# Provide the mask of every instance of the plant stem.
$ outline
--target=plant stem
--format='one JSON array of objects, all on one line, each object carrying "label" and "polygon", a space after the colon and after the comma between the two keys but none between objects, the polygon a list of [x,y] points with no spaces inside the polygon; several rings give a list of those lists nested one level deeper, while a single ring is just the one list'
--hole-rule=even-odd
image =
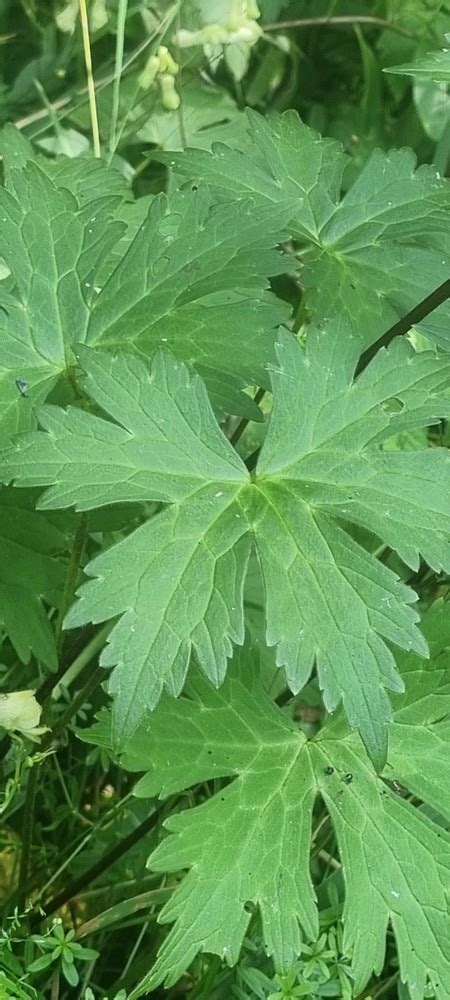
[{"label": "plant stem", "polygon": [[50,732],[45,735],[42,740],[41,746],[43,750],[47,749],[60,734],[72,717],[86,701],[97,685],[105,676],[105,670],[101,667],[97,667],[90,676],[84,686],[77,694],[57,721]]},{"label": "plant stem", "polygon": [[52,979],[51,992],[51,996],[50,1000],[59,1000],[60,990],[60,973],[58,968],[54,973]]},{"label": "plant stem", "polygon": [[210,990],[214,984],[222,964],[221,959],[217,956],[213,956],[211,960],[208,968],[205,974],[189,994],[190,1000],[204,1000],[211,995]]},{"label": "plant stem", "polygon": [[56,699],[59,695],[58,688],[64,678],[64,686],[67,687],[80,675],[103,646],[111,628],[111,622],[109,622],[98,630],[80,651],[73,661],[64,664],[60,671],[57,674],[47,677],[36,693],[37,700],[42,704],[49,696],[54,691]]},{"label": "plant stem", "polygon": [[390,991],[391,988],[397,984],[398,980],[398,972],[395,972],[390,978],[380,985],[379,989],[373,990],[370,992],[370,996],[371,1000],[376,1000]]},{"label": "plant stem", "polygon": [[128,0],[119,0],[117,18],[116,41],[112,107],[111,115],[109,148],[111,156],[114,154],[116,147],[116,133],[119,113],[120,95],[120,86],[123,67],[123,60],[125,29]]},{"label": "plant stem", "polygon": [[[18,895],[19,907],[23,910],[30,877],[31,857],[34,826],[34,810],[39,777],[38,766],[33,766],[28,775],[23,814],[22,839],[22,848],[18,887]],[[57,649],[60,653],[62,627],[63,621],[75,589],[79,566],[87,535],[87,515],[81,515],[75,534],[61,602],[56,623],[55,638]],[[42,751],[49,747],[54,737],[64,726],[69,712],[69,719],[79,706],[79,700],[81,696],[85,699],[85,689],[83,689],[74,701],[63,714],[54,730],[44,736],[41,746]]]},{"label": "plant stem", "polygon": [[80,17],[81,21],[84,54],[86,70],[88,91],[90,112],[94,154],[96,158],[101,158],[101,153],[99,129],[96,98],[95,87],[94,83],[88,18],[87,11],[86,0],[79,0]]},{"label": "plant stem", "polygon": [[[51,886],[53,886],[60,876],[71,863],[89,843],[95,835],[109,825],[115,819],[117,815],[124,807],[132,796],[132,791],[130,791],[104,816],[94,824],[88,832],[60,865],[56,871],[52,872],[47,882],[39,889],[38,899],[40,900]],[[88,890],[84,893],[81,893],[82,899],[86,896],[96,895],[109,890],[109,885],[95,890]]]},{"label": "plant stem", "polygon": [[355,377],[363,371],[381,348],[386,347],[397,337],[407,334],[411,328],[419,323],[450,297],[450,278],[444,282],[391,327],[370,346],[360,357],[355,373]]},{"label": "plant stem", "polygon": [[40,908],[40,912],[35,914],[32,918],[31,923],[32,928],[43,919],[54,913],[80,892],[86,886],[96,879],[133,847],[158,824],[160,816],[160,810],[156,809],[137,828],[110,850],[84,873],[71,881],[67,886],[49,900],[45,906]]},{"label": "plant stem", "polygon": [[88,534],[88,515],[84,511],[80,516],[75,533],[61,601],[55,625],[55,639],[58,652],[61,652],[61,639],[64,620],[73,598],[77,582],[79,569]]},{"label": "plant stem", "polygon": [[18,905],[19,911],[23,911],[26,907],[26,897],[30,874],[32,845],[34,822],[34,815],[35,803],[38,785],[39,773],[38,767],[34,765],[29,772],[28,776],[23,813],[22,834],[22,845],[18,886]]},{"label": "plant stem", "polygon": [[[30,883],[31,854],[34,825],[34,813],[36,796],[40,771],[37,764],[30,769],[28,777],[23,813],[21,861],[18,884],[18,907],[23,910],[26,900],[26,893]],[[54,740],[63,730],[68,722],[86,700],[102,678],[104,673],[103,668],[98,667],[91,675],[86,683],[66,709],[50,732],[43,736],[40,749],[44,751],[50,747]]]},{"label": "plant stem", "polygon": [[263,26],[263,32],[269,32],[300,27],[315,27],[366,24],[386,29],[412,39],[418,37],[408,30],[390,21],[375,16],[365,15],[340,15],[338,16],[327,16],[299,19],[288,20]]},{"label": "plant stem", "polygon": [[[79,676],[95,655],[98,650],[103,646],[111,626],[110,622],[101,629],[97,632],[71,663],[63,665],[57,673],[46,678],[36,693],[36,697],[40,704],[45,708],[49,697],[54,690],[65,676],[68,684],[78,676]],[[7,734],[0,743],[0,759],[3,759],[10,747],[10,741]]]},{"label": "plant stem", "polygon": [[[237,444],[241,437],[249,422],[249,418],[243,417],[239,422],[232,435],[230,439],[231,444],[234,446]],[[256,405],[259,405],[263,398],[265,394],[265,389],[260,387],[257,391],[254,397],[254,401]]]}]

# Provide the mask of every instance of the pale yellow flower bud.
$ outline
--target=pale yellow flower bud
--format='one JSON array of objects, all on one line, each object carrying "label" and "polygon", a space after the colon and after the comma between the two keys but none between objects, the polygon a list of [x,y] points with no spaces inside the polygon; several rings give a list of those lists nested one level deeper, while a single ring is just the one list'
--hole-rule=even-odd
[{"label": "pale yellow flower bud", "polygon": [[153,84],[160,69],[160,62],[158,56],[153,55],[149,57],[144,68],[139,75],[138,80],[139,85],[142,89],[147,90]]},{"label": "pale yellow flower bud", "polygon": [[159,65],[159,71],[163,74],[167,73],[175,76],[179,70],[179,66],[175,61],[166,46],[160,46],[158,51]]},{"label": "pale yellow flower bud", "polygon": [[163,106],[166,110],[173,111],[177,110],[180,105],[180,98],[175,88],[174,77],[169,74],[162,74],[158,80],[161,92],[161,98]]}]

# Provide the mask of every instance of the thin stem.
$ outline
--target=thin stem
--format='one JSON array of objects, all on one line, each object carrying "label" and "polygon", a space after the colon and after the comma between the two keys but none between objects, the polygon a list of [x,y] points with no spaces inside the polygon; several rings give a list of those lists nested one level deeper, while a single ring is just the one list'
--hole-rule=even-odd
[{"label": "thin stem", "polygon": [[51,996],[50,1000],[59,1000],[60,992],[60,973],[58,968],[54,973],[52,978],[51,991]]},{"label": "thin stem", "polygon": [[74,660],[64,664],[63,668],[55,675],[47,677],[36,693],[36,698],[41,704],[52,692],[56,700],[60,695],[59,686],[64,679],[64,687],[69,687],[72,682],[78,677],[103,646],[111,628],[111,622],[109,622],[98,630],[76,656]]},{"label": "thin stem", "polygon": [[[74,90],[74,95],[69,94],[57,100],[50,105],[54,111],[65,109],[64,114],[60,116],[59,121],[71,114],[85,103],[83,99],[84,95],[89,94],[89,86]],[[165,18],[167,23],[161,22],[147,38],[136,47],[124,63],[122,69],[122,76],[130,69],[134,63],[149,47],[160,33],[162,38],[166,30],[170,26],[172,14],[169,19]],[[45,108],[31,113],[13,122],[17,129],[23,129],[49,116],[49,111]],[[94,83],[95,94],[100,92],[113,82],[115,76],[113,72]],[[33,135],[34,140],[45,131],[47,127]],[[71,104],[72,99],[82,98],[78,103]]]},{"label": "thin stem", "polygon": [[[18,884],[18,902],[19,908],[24,909],[26,900],[26,893],[30,883],[30,875],[35,803],[40,771],[37,764],[30,769],[28,777],[23,814],[21,863]],[[100,681],[104,674],[103,668],[98,667],[91,675],[86,683],[63,713],[51,731],[42,736],[41,751],[45,751],[51,746],[55,739],[63,730],[72,717],[84,703]]]},{"label": "thin stem", "polygon": [[268,32],[277,31],[291,28],[332,26],[365,24],[379,27],[399,34],[405,37],[412,38],[418,37],[406,29],[390,21],[375,16],[365,15],[340,15],[338,16],[328,16],[288,20],[263,26],[263,31]]},{"label": "thin stem", "polygon": [[[230,439],[231,444],[234,446],[238,443],[249,422],[249,418],[242,418],[239,422],[232,435]],[[254,397],[254,401],[257,406],[263,399],[266,390],[262,388],[259,388],[256,393]]]},{"label": "thin stem", "polygon": [[67,886],[49,900],[45,906],[40,908],[40,912],[34,915],[31,921],[32,927],[41,922],[41,920],[49,916],[58,910],[73,898],[87,885],[94,881],[126,853],[159,823],[160,811],[155,809],[153,813],[126,837],[107,852],[93,865],[84,873],[71,881]]},{"label": "thin stem", "polygon": [[328,866],[333,868],[336,870],[340,870],[341,866],[340,862],[335,859],[330,853],[322,849],[318,852],[318,856],[325,861]]},{"label": "thin stem", "polygon": [[395,972],[390,978],[380,985],[379,989],[372,990],[370,994],[371,1000],[376,1000],[390,991],[391,988],[397,984],[398,980],[399,973]]},{"label": "thin stem", "polygon": [[80,516],[75,533],[67,571],[61,603],[59,608],[55,626],[55,637],[57,649],[60,654],[61,646],[63,623],[66,615],[72,602],[77,582],[79,569],[87,538],[88,528],[88,515],[84,511]]},{"label": "thin stem", "polygon": [[20,867],[18,886],[18,907],[21,912],[26,908],[26,896],[30,878],[32,845],[34,825],[34,821],[35,803],[38,785],[39,775],[39,770],[37,766],[33,766],[29,772],[27,783],[23,813],[22,834],[22,843]]},{"label": "thin stem", "polygon": [[248,457],[245,462],[247,468],[249,472],[254,471],[255,470],[259,455],[261,449],[259,447],[253,451]]},{"label": "thin stem", "polygon": [[[187,144],[184,116],[182,80],[181,70],[179,73],[178,92],[179,90],[180,103],[177,110],[178,121],[180,137],[180,143],[183,150],[186,148]],[[181,27],[180,16],[180,10],[178,9],[176,16],[176,32],[175,36],[176,58],[179,67],[181,68],[181,49],[178,40],[178,33]]]},{"label": "thin stem", "polygon": [[[22,848],[18,887],[19,906],[23,908],[30,877],[30,871],[34,822],[34,810],[39,777],[38,767],[34,765],[29,772],[25,796],[22,833]],[[55,635],[57,649],[60,653],[62,624],[72,598],[76,583],[79,565],[87,535],[87,516],[82,514],[75,535],[61,603],[56,623]],[[51,744],[56,734],[64,727],[69,712],[69,719],[79,706],[79,700],[81,696],[85,697],[84,688],[61,717],[53,731],[44,736],[41,746],[42,750],[47,749]]]},{"label": "thin stem", "polygon": [[[121,801],[96,823],[91,828],[88,832],[66,858],[56,871],[53,872],[48,880],[39,891],[39,899],[43,897],[46,891],[52,886],[73,860],[89,843],[93,836],[113,821],[132,796],[133,792],[129,791]],[[91,895],[102,892],[109,891],[109,885],[96,890],[92,890],[83,895]]]},{"label": "thin stem", "polygon": [[116,133],[119,113],[120,95],[120,86],[123,67],[124,39],[128,0],[119,0],[117,22],[116,38],[115,61],[112,104],[109,148],[111,155],[115,152],[116,146]]},{"label": "thin stem", "polygon": [[62,732],[67,724],[85,702],[96,687],[105,677],[105,670],[101,667],[97,667],[90,676],[84,686],[80,690],[57,721],[50,732],[43,737],[41,745],[42,750],[48,749],[52,744],[57,736]]},{"label": "thin stem", "polygon": [[122,972],[122,979],[125,978],[131,966],[143,940],[150,924],[150,920],[145,921],[140,930],[136,941],[128,956],[126,964]]},{"label": "thin stem", "polygon": [[87,11],[86,0],[79,0],[80,17],[81,21],[83,46],[86,70],[90,112],[94,153],[95,157],[100,158],[101,154],[100,139],[95,88],[93,74],[89,27]]},{"label": "thin stem", "polygon": [[450,278],[444,282],[391,327],[380,337],[361,355],[355,372],[355,376],[360,374],[372,360],[379,350],[389,345],[396,337],[404,335],[414,326],[421,322],[439,306],[450,298]]},{"label": "thin stem", "polygon": [[[98,631],[82,650],[73,662],[63,666],[57,673],[46,678],[36,693],[36,698],[43,708],[47,707],[48,700],[53,691],[59,685],[63,678],[66,678],[67,687],[77,676],[79,676],[98,651],[103,646],[111,626],[110,622]],[[7,734],[0,743],[0,759],[4,758],[10,747],[10,741]]]}]

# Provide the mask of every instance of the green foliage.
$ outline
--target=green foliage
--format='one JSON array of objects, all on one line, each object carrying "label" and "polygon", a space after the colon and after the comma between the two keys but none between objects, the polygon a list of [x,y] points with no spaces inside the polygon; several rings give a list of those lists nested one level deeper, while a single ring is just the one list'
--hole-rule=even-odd
[{"label": "green foliage", "polygon": [[[108,194],[108,170],[104,169],[107,193],[81,203],[63,184],[74,186],[73,171],[59,170],[52,179],[33,161],[9,172],[9,190],[2,188],[0,210],[4,212],[2,256],[15,281],[15,289],[1,288],[2,376],[0,391],[0,431],[4,438],[30,423],[30,410],[47,397],[59,379],[70,381],[74,361],[72,344],[86,342],[114,350],[124,343],[147,357],[163,342],[170,346],[175,353],[197,365],[211,382],[217,403],[228,411],[255,415],[249,400],[238,390],[253,378],[264,380],[263,371],[274,335],[273,329],[289,312],[270,292],[263,292],[268,277],[287,270],[289,265],[274,247],[283,234],[283,213],[256,216],[249,203],[224,210],[214,208],[206,190],[176,195],[169,202],[163,194],[153,201],[120,260],[112,259],[111,274],[105,273],[105,257],[123,235],[127,218],[117,222],[112,216],[121,203],[114,191]],[[229,351],[230,336],[236,349]],[[98,271],[103,285],[96,285]],[[213,309],[214,325],[208,320]],[[26,389],[20,393],[16,381]]]},{"label": "green foliage", "polygon": [[[352,187],[341,200],[340,191],[346,159],[338,143],[320,137],[301,123],[293,111],[272,120],[249,112],[247,134],[242,144],[241,132],[228,131],[226,145],[213,146],[213,151],[188,150],[182,154],[160,154],[160,158],[172,165],[178,178],[205,182],[221,199],[231,197],[233,192],[254,196],[262,206],[268,202],[282,208],[288,199],[295,206],[290,223],[291,234],[300,244],[300,281],[306,293],[306,307],[317,322],[344,315],[350,319],[356,336],[371,343],[421,298],[428,294],[448,276],[449,244],[448,230],[449,188],[430,167],[415,168],[415,160],[410,150],[374,152]],[[448,305],[437,310],[419,327],[422,332],[448,350],[448,330],[450,311]]]},{"label": "green foliage", "polygon": [[434,81],[441,81],[446,82],[450,81],[450,54],[447,48],[437,52],[430,52],[421,59],[417,60],[415,63],[389,67],[388,72],[403,75],[412,76],[419,79],[430,79]]},{"label": "green foliage", "polygon": [[60,964],[62,973],[66,981],[72,986],[77,986],[79,982],[79,973],[75,963],[79,961],[87,962],[98,957],[98,952],[82,946],[74,940],[75,936],[74,930],[69,930],[66,934],[60,922],[56,921],[50,931],[44,935],[32,935],[31,940],[43,954],[28,965],[28,972],[38,972]]},{"label": "green foliage", "polygon": [[450,29],[449,0],[387,0],[358,9],[346,1],[206,0],[166,3],[61,0],[6,2],[0,12],[1,209],[0,214],[0,632],[3,709],[0,850],[0,998],[135,1000],[143,995],[198,1000],[280,1000],[305,996],[346,1000],[450,1000],[450,734],[450,463],[450,299],[401,336],[397,323],[450,276],[449,117],[445,41]]},{"label": "green foliage", "polygon": [[[120,760],[125,768],[145,773],[134,789],[139,797],[166,796],[208,779],[232,778],[231,782],[204,803],[166,821],[170,835],[150,857],[149,866],[158,871],[191,870],[162,911],[161,920],[176,922],[162,947],[154,970],[131,995],[137,998],[164,979],[173,984],[200,948],[220,954],[231,964],[236,961],[251,917],[250,901],[259,907],[267,949],[280,969],[290,968],[300,948],[300,929],[308,939],[318,936],[318,918],[308,865],[308,849],[315,796],[322,795],[336,831],[346,886],[344,952],[351,953],[356,995],[365,986],[372,970],[380,971],[384,958],[386,925],[389,919],[396,934],[402,979],[422,997],[428,974],[438,995],[448,996],[450,953],[444,944],[450,871],[446,857],[450,843],[448,834],[391,790],[386,782],[395,779],[448,816],[449,788],[443,784],[442,763],[450,733],[447,715],[449,704],[448,607],[440,601],[423,620],[433,656],[427,669],[415,654],[403,654],[399,662],[406,693],[398,696],[386,768],[378,778],[363,748],[339,717],[331,720],[312,741],[264,693],[255,654],[246,648],[233,664],[226,681],[217,692],[197,673],[180,699],[165,698],[129,742]],[[87,738],[97,741],[95,726]]]},{"label": "green foliage", "polygon": [[[450,553],[445,551],[450,525],[445,506],[450,484],[446,450],[381,451],[382,441],[407,427],[434,422],[449,411],[450,368],[427,353],[417,355],[402,342],[379,356],[353,384],[352,345],[339,357],[341,331],[310,334],[304,351],[286,334],[277,348],[279,367],[273,371],[274,410],[253,481],[215,423],[203,386],[168,355],[157,355],[150,372],[131,357],[80,352],[90,398],[121,426],[74,408],[65,412],[48,408],[40,414],[44,431],[21,436],[14,450],[3,455],[3,479],[32,487],[53,484],[39,504],[48,509],[71,506],[83,511],[116,501],[146,500],[172,503],[166,512],[153,517],[86,568],[95,581],[86,585],[65,624],[74,626],[124,615],[111,633],[103,664],[116,667],[111,690],[116,693],[116,744],[123,745],[147,709],[155,707],[164,686],[176,696],[183,686],[192,649],[206,675],[217,685],[222,682],[232,642],[244,642],[243,587],[251,540],[255,541],[265,587],[268,645],[277,645],[277,663],[285,668],[288,682],[294,692],[304,687],[315,660],[327,710],[333,711],[342,698],[351,726],[358,726],[377,766],[384,761],[390,712],[383,686],[399,689],[394,660],[383,639],[426,653],[409,606],[416,596],[343,532],[338,519],[372,529],[415,570],[421,554],[434,569],[450,568]],[[426,502],[421,510],[416,490],[426,490]],[[285,591],[279,592],[280,573],[285,575]],[[291,413],[297,413],[298,425],[292,426]],[[429,525],[430,509],[438,521]]]}]

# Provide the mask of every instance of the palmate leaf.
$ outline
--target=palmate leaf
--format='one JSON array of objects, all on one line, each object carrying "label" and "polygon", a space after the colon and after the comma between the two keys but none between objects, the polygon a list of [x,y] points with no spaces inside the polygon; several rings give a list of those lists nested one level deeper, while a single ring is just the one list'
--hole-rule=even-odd
[{"label": "palmate leaf", "polygon": [[[96,558],[87,572],[97,578],[87,586],[80,604],[72,609],[67,625],[89,620],[101,621],[123,613],[101,662],[119,665],[113,683],[116,694],[116,739],[121,742],[140,720],[144,706],[156,705],[164,684],[175,694],[183,685],[192,647],[218,684],[223,678],[233,642],[242,643],[244,637],[242,591],[249,545],[248,527],[236,499],[249,474],[217,426],[202,382],[167,355],[157,355],[151,372],[134,357],[118,358],[85,349],[82,355],[90,394],[103,409],[123,423],[121,427],[76,409],[45,408],[41,417],[48,433],[22,436],[24,485],[57,483],[44,502],[47,507],[65,507],[75,504],[78,509],[89,509],[114,502],[149,499],[174,502],[168,510],[149,520],[118,545]],[[35,443],[45,446],[34,453]]]},{"label": "palmate leaf", "polygon": [[[238,390],[255,380],[267,385],[266,363],[273,357],[275,326],[289,316],[290,308],[266,290],[267,278],[293,269],[293,263],[273,248],[282,238],[289,211],[276,216],[271,206],[255,213],[252,202],[239,200],[222,207],[211,206],[211,196],[204,190],[176,193],[169,201],[161,195],[152,202],[146,219],[126,254],[98,296],[91,314],[87,343],[117,352],[125,342],[127,351],[134,347],[141,356],[150,357],[159,346],[165,345],[178,357],[196,367],[205,378],[215,400],[233,412],[246,402]],[[246,412],[253,417],[258,410],[247,400]]]},{"label": "palmate leaf", "polygon": [[69,627],[122,615],[112,631],[101,662],[117,668],[111,684],[115,694],[115,742],[122,746],[147,708],[154,707],[165,685],[173,694],[182,689],[192,649],[204,673],[219,685],[234,642],[243,642],[243,586],[250,546],[255,543],[266,591],[267,643],[277,647],[276,656],[295,692],[305,684],[315,661],[326,707],[332,713],[341,699],[351,725],[358,728],[378,768],[385,761],[390,705],[384,688],[402,689],[388,642],[426,654],[426,643],[415,625],[414,592],[346,532],[346,521],[374,531],[415,569],[421,554],[435,568],[450,566],[450,459],[446,449],[381,450],[383,441],[412,427],[425,426],[450,412],[450,363],[427,353],[415,354],[409,343],[397,342],[381,352],[356,382],[351,381],[358,354],[349,338],[342,352],[339,328],[326,333],[318,329],[303,349],[292,335],[284,334],[278,346],[279,368],[273,371],[274,409],[255,475],[251,476],[215,422],[203,384],[168,354],[157,355],[150,370],[140,361],[85,349],[80,353],[89,395],[117,423],[74,409],[44,408],[41,419],[44,430],[19,436],[16,446],[2,456],[2,478],[26,486],[51,486],[40,502],[41,507],[90,509],[113,502],[155,500],[172,504],[87,566],[88,582],[66,620]]},{"label": "palmate leaf", "polygon": [[[250,110],[247,142],[242,143],[241,131],[233,142],[232,126],[228,127],[227,144],[213,144],[212,152],[195,149],[157,156],[172,166],[179,179],[207,183],[219,199],[235,194],[250,194],[262,202],[282,206],[287,199],[296,203],[290,222],[291,234],[300,242],[301,282],[307,294],[306,304],[315,320],[329,319],[343,313],[348,315],[358,336],[367,343],[373,341],[449,276],[450,246],[448,222],[450,187],[431,167],[416,168],[415,155],[409,150],[373,153],[353,186],[340,201],[340,187],[346,158],[338,142],[325,139],[301,123],[295,111],[265,118]],[[420,325],[420,330],[446,349],[450,349],[449,326],[450,308],[444,304]]]},{"label": "palmate leaf", "polygon": [[72,344],[86,342],[116,351],[126,342],[128,349],[149,357],[162,342],[203,372],[218,409],[259,419],[259,409],[241,389],[259,380],[267,385],[265,362],[272,357],[276,326],[289,317],[290,307],[267,290],[269,277],[291,269],[293,265],[275,247],[282,238],[289,212],[274,212],[272,207],[256,217],[249,201],[217,210],[206,191],[175,193],[170,201],[163,195],[137,206],[127,203],[122,180],[116,181],[116,172],[89,160],[76,161],[60,158],[53,164],[33,156],[28,144],[10,128],[2,136],[6,186],[0,189],[1,261],[11,272],[0,285],[0,440],[5,443],[12,433],[34,425],[34,410],[62,380],[67,400],[72,399],[75,374]]},{"label": "palmate leaf", "polygon": [[64,187],[59,187],[37,163],[31,162],[8,171],[9,188],[0,188],[0,208],[1,230],[0,254],[11,275],[0,287],[0,435],[3,443],[14,431],[34,425],[34,407],[46,398],[59,379],[63,377],[72,364],[71,344],[85,340],[89,317],[90,301],[95,293],[93,275],[97,267],[124,230],[124,224],[113,222],[113,215],[123,198],[113,193],[81,206],[74,195]]},{"label": "palmate leaf", "polygon": [[[149,859],[149,868],[162,872],[189,871],[161,913],[161,922],[175,922],[161,948],[154,968],[132,994],[133,1000],[164,981],[172,986],[200,951],[216,952],[230,964],[236,962],[251,915],[250,903],[259,907],[266,947],[280,969],[288,969],[300,951],[302,937],[313,938],[318,935],[318,917],[309,866],[312,809],[317,795],[323,798],[336,833],[345,882],[344,949],[351,953],[356,996],[362,991],[373,971],[378,974],[383,968],[386,932],[389,920],[397,940],[401,977],[416,1000],[422,1000],[428,979],[440,1000],[450,997],[450,949],[448,938],[450,871],[450,835],[378,779],[358,739],[349,732],[342,719],[332,720],[309,742],[293,722],[275,706],[263,690],[254,653],[244,648],[218,691],[197,674],[190,679],[185,695],[177,701],[166,696],[133,736],[120,760],[130,771],[147,772],[134,789],[137,796],[162,798],[209,779],[232,778],[231,782],[201,805],[173,816],[165,824],[170,833]],[[421,700],[418,691],[434,688],[425,713],[430,733],[436,724],[448,740],[449,724],[437,722],[449,709],[448,687],[441,683],[450,665],[448,647],[448,608],[441,604],[423,621],[429,639],[433,658],[426,668],[411,654],[401,660],[406,692],[398,697],[385,775],[399,777],[416,795],[414,764],[430,794],[428,802],[439,801],[435,772],[440,760],[431,744],[429,752],[411,739],[407,753],[407,775],[399,730],[405,726],[404,715]],[[82,737],[94,743],[108,744],[106,719]],[[411,719],[410,728],[418,736],[422,728]],[[438,645],[434,636],[443,624],[442,640]]]}]

